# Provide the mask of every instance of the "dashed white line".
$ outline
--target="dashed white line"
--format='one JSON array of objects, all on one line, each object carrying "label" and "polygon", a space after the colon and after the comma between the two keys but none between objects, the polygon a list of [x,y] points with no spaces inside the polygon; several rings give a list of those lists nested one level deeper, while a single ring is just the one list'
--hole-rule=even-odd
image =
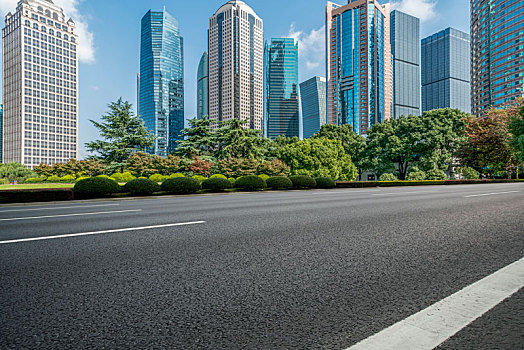
[{"label": "dashed white line", "polygon": [[0,245],[5,244],[9,244],[35,241],[67,238],[96,235],[114,233],[136,231],[146,230],[171,227],[193,225],[202,224],[207,223],[204,221],[197,221],[193,222],[189,222],[160,225],[140,227],[127,228],[110,230],[99,231],[80,233],[60,235],[38,237],[21,239],[10,240],[4,241],[0,241]]},{"label": "dashed white line", "polygon": [[481,194],[471,195],[464,196],[464,198],[478,197],[487,196],[498,195],[505,194],[518,193],[521,191],[510,191],[506,192],[490,193]]},{"label": "dashed white line", "polygon": [[412,192],[400,192],[386,193],[376,194],[372,194],[372,196],[387,196],[395,195],[414,194],[420,194],[433,193],[437,193],[437,191],[414,191]]},{"label": "dashed white line", "polygon": [[38,208],[22,209],[18,209],[0,210],[0,214],[10,212],[15,212],[36,211],[40,211],[57,210],[78,209],[76,208],[81,209],[99,207],[115,206],[119,206],[121,204],[102,204],[98,205],[77,206],[59,207],[52,207]]},{"label": "dashed white line", "polygon": [[429,350],[433,349],[445,341],[506,299],[510,297],[524,287],[524,258],[511,264],[475,283],[415,314],[352,346],[346,350],[391,350],[396,349],[411,350]]},{"label": "dashed white line", "polygon": [[12,218],[0,219],[0,221],[9,221],[32,220],[38,219],[57,218],[62,217],[85,216],[100,215],[121,213],[138,212],[143,210],[141,209],[137,209],[135,210],[123,210],[119,211],[97,212],[88,213],[68,214],[56,215],[42,216],[26,217]]}]

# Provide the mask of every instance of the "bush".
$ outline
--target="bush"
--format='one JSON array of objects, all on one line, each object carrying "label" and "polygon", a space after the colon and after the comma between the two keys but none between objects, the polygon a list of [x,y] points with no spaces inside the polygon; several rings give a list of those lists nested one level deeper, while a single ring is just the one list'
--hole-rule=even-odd
[{"label": "bush", "polygon": [[105,196],[120,192],[120,187],[117,182],[109,178],[101,177],[94,177],[81,180],[76,183],[73,189],[76,194],[81,196],[90,197]]},{"label": "bush", "polygon": [[480,178],[480,174],[474,169],[470,167],[463,167],[458,169],[458,173],[459,173],[462,179],[472,180],[476,180]]},{"label": "bush", "polygon": [[53,175],[53,176],[48,177],[46,181],[46,182],[51,183],[57,183],[61,182],[61,178],[57,176]]},{"label": "bush", "polygon": [[60,182],[65,183],[75,183],[75,177],[71,175],[67,175],[63,176],[60,180]]},{"label": "bush", "polygon": [[292,182],[294,187],[299,188],[303,188],[307,189],[308,188],[312,188],[316,187],[316,182],[314,178],[307,176],[301,175],[297,175],[295,176],[291,176],[290,179]]},{"label": "bush", "polygon": [[233,186],[235,185],[236,181],[236,179],[234,178],[228,178],[228,182],[229,180]]},{"label": "bush", "polygon": [[224,175],[220,174],[214,174],[216,175],[212,175],[210,178],[210,179],[217,178],[227,179],[228,178]]},{"label": "bush", "polygon": [[261,174],[260,176],[259,174],[259,177],[266,181],[267,181],[267,178],[268,180],[270,176],[265,174]]},{"label": "bush", "polygon": [[29,178],[25,180],[25,183],[28,184],[32,184],[41,183],[45,182],[44,179],[40,178]]},{"label": "bush", "polygon": [[380,176],[379,181],[383,182],[386,181],[398,181],[398,177],[391,173],[385,173]]},{"label": "bush", "polygon": [[201,175],[196,175],[192,176],[192,178],[197,180],[201,183],[207,179],[207,178]]},{"label": "bush", "polygon": [[161,187],[162,191],[164,191],[175,194],[190,194],[198,192],[201,188],[201,185],[199,181],[193,178],[181,177],[176,178],[172,178],[168,179],[162,183]]},{"label": "bush", "polygon": [[272,189],[288,189],[293,187],[293,183],[292,182],[288,177],[282,176],[272,176],[274,177],[269,177],[266,181],[267,186]]},{"label": "bush", "polygon": [[429,180],[446,180],[449,178],[443,170],[435,169],[434,169],[429,171],[426,174],[426,179]]},{"label": "bush", "polygon": [[249,175],[247,176],[243,176],[237,179],[235,183],[235,187],[241,189],[249,191],[254,191],[263,190],[266,186],[266,181],[263,179],[255,175]]},{"label": "bush", "polygon": [[154,174],[149,177],[149,180],[153,181],[157,183],[159,183],[163,182],[169,178],[160,174]]},{"label": "bush", "polygon": [[224,178],[218,177],[213,178],[212,176],[212,178],[204,180],[202,184],[203,189],[209,190],[213,192],[222,192],[233,187],[232,183],[228,180]]},{"label": "bush", "polygon": [[181,173],[176,173],[172,174],[168,177],[170,178],[174,178],[185,177],[185,175]]},{"label": "bush", "polygon": [[148,179],[134,179],[126,184],[123,191],[130,193],[134,195],[150,195],[156,192],[160,192],[160,185],[156,182],[152,180]]},{"label": "bush", "polygon": [[336,182],[332,179],[329,177],[317,177],[319,178],[315,178],[317,188],[321,188],[325,189],[334,188],[336,187]]},{"label": "bush", "polygon": [[127,172],[123,173],[115,173],[111,175],[111,178],[120,183],[126,183],[136,179],[130,172]]},{"label": "bush", "polygon": [[88,178],[90,177],[80,177],[76,179],[75,182],[75,183]]},{"label": "bush", "polygon": [[406,179],[406,180],[411,181],[421,181],[426,180],[427,175],[426,174],[425,172],[419,170],[417,171],[413,171],[409,173]]},{"label": "bush", "polygon": [[99,178],[103,178],[110,179],[114,181],[110,176],[106,175],[99,175],[95,177]]},{"label": "bush", "polygon": [[0,185],[6,185],[10,183],[9,179],[5,178],[0,178]]}]

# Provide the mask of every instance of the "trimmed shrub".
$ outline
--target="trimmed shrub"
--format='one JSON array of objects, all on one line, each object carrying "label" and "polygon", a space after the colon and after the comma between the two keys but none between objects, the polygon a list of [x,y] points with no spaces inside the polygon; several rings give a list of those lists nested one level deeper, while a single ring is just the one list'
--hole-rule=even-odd
[{"label": "trimmed shrub", "polygon": [[228,178],[224,175],[220,174],[215,174],[211,176],[210,179],[217,178],[227,179]]},{"label": "trimmed shrub", "polygon": [[110,176],[106,175],[99,175],[95,177],[101,178],[112,179],[113,180]]},{"label": "trimmed shrub", "polygon": [[71,175],[67,175],[63,176],[60,180],[60,182],[65,183],[75,183],[75,177]]},{"label": "trimmed shrub", "polygon": [[207,178],[201,175],[196,175],[192,176],[192,178],[197,180],[201,183],[207,179]]},{"label": "trimmed shrub", "polygon": [[149,179],[146,177],[140,176],[142,177],[137,177],[140,179]]},{"label": "trimmed shrub", "polygon": [[266,181],[267,186],[272,189],[288,189],[293,187],[293,183],[292,182],[288,177],[284,176],[272,176],[274,177],[269,177]]},{"label": "trimmed shrub", "polygon": [[426,174],[426,179],[429,180],[446,180],[449,178],[443,170],[435,169],[434,169],[429,171]]},{"label": "trimmed shrub", "polygon": [[243,190],[250,191],[256,191],[263,190],[266,186],[266,181],[263,179],[255,175],[247,175],[249,176],[244,176],[237,179],[235,183],[235,187]]},{"label": "trimmed shrub", "polygon": [[174,173],[176,174],[172,174],[168,177],[171,178],[185,177],[185,175],[181,173]]},{"label": "trimmed shrub", "polygon": [[120,183],[127,183],[137,178],[134,176],[129,172],[124,172],[126,173],[115,173],[110,176],[111,178]]},{"label": "trimmed shrub", "polygon": [[383,182],[384,181],[398,181],[398,177],[391,173],[385,173],[380,176],[379,181]]},{"label": "trimmed shrub", "polygon": [[259,174],[259,177],[266,181],[270,178],[270,176],[265,174],[261,174],[260,176]]},{"label": "trimmed shrub", "polygon": [[157,182],[149,179],[135,179],[125,184],[124,191],[130,193],[134,195],[150,195],[156,192],[159,192],[161,188],[160,187]]},{"label": "trimmed shrub", "polygon": [[458,173],[459,173],[462,179],[472,180],[476,180],[480,178],[480,174],[474,169],[470,167],[463,167],[458,169]]},{"label": "trimmed shrub", "polygon": [[314,178],[307,176],[301,175],[297,175],[295,176],[291,176],[290,179],[292,182],[294,187],[299,188],[307,189],[316,187],[316,182]]},{"label": "trimmed shrub", "polygon": [[161,187],[162,191],[164,191],[175,194],[190,194],[198,192],[201,188],[201,185],[199,181],[193,178],[181,177],[176,178],[172,178],[168,179],[162,183]]},{"label": "trimmed shrub", "polygon": [[426,180],[427,175],[426,174],[425,172],[421,171],[413,171],[409,173],[406,179],[406,180],[411,181],[421,181]]},{"label": "trimmed shrub", "polygon": [[159,183],[163,182],[169,178],[160,174],[154,174],[149,177],[149,180],[153,181],[157,183]]},{"label": "trimmed shrub", "polygon": [[46,180],[46,182],[51,183],[57,183],[61,182],[61,178],[57,176],[54,175],[49,177]]},{"label": "trimmed shrub", "polygon": [[30,178],[26,179],[24,183],[29,184],[41,183],[45,182],[45,180],[41,178]]},{"label": "trimmed shrub", "polygon": [[317,177],[319,178],[315,178],[316,183],[316,187],[319,188],[325,189],[334,188],[336,187],[336,182],[329,177]]},{"label": "trimmed shrub", "polygon": [[234,178],[228,178],[228,182],[229,180],[233,186],[235,185],[236,181],[236,179]]},{"label": "trimmed shrub", "polygon": [[202,188],[214,192],[222,192],[233,187],[232,183],[225,178],[217,177],[213,178],[212,176],[212,178],[204,180],[202,183]]},{"label": "trimmed shrub", "polygon": [[109,178],[101,177],[94,177],[81,180],[76,183],[73,189],[75,195],[79,195],[83,197],[92,197],[105,196],[120,192],[120,187],[117,182]]},{"label": "trimmed shrub", "polygon": [[88,178],[90,177],[80,177],[76,179],[75,182],[75,183]]}]

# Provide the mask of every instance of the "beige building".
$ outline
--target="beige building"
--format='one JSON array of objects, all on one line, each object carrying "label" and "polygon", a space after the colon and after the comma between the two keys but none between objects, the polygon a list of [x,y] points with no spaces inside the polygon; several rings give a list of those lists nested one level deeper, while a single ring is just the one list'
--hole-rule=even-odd
[{"label": "beige building", "polygon": [[3,96],[4,102],[3,125],[3,162],[18,162],[32,168],[42,163],[46,164],[63,163],[78,156],[78,38],[75,32],[75,23],[65,17],[62,9],[49,0],[20,0],[17,5],[16,12],[7,14],[3,31]]},{"label": "beige building", "polygon": [[209,20],[209,117],[213,120],[212,127],[216,128],[219,122],[234,119],[247,121],[246,127],[261,130],[264,111],[263,90],[264,59],[263,22],[247,4],[239,0],[232,0],[221,6],[218,10]]}]

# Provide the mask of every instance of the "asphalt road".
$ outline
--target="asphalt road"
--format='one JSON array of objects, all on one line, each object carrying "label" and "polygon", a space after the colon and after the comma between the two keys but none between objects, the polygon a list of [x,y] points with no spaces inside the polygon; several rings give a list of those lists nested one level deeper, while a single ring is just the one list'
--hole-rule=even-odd
[{"label": "asphalt road", "polygon": [[[0,242],[83,233],[87,235],[0,244],[0,349],[345,349],[445,298],[475,282],[524,257],[524,184],[478,185],[251,193],[111,201],[70,202],[44,205],[0,207]],[[499,305],[441,345],[441,349],[522,349],[524,329],[522,290]],[[106,231],[182,223],[193,224],[114,232]]]}]

